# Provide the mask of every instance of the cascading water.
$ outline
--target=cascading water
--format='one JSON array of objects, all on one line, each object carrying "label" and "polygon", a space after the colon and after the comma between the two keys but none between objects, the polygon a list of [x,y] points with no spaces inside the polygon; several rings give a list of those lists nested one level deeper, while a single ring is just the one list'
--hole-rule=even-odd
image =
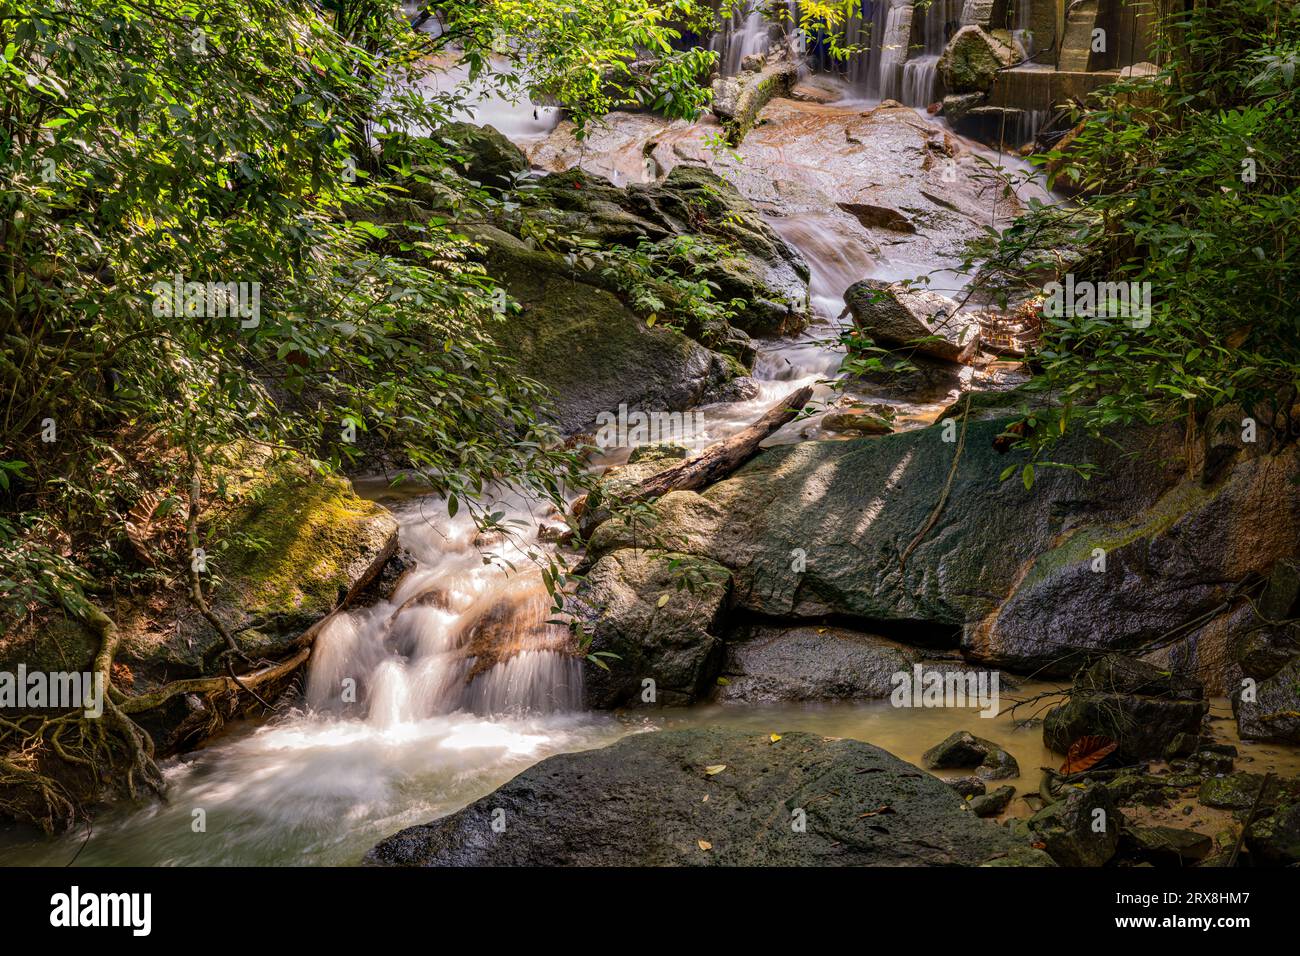
[{"label": "cascading water", "polygon": [[765,3],[761,0],[738,0],[731,12],[731,16],[723,22],[710,43],[710,48],[718,53],[718,69],[722,76],[734,76],[740,72],[742,63],[746,56],[768,53],[770,47],[773,29],[777,25],[764,14]]},{"label": "cascading water", "polygon": [[[361,716],[379,729],[461,710],[486,716],[576,710],[581,704],[581,666],[565,649],[566,628],[549,623],[551,602],[538,573],[525,571],[538,547],[528,534],[483,548],[474,546],[474,525],[470,521],[423,517],[438,504],[422,500],[416,519],[403,525],[403,546],[417,555],[418,567],[404,577],[391,599],[363,612],[335,617],[316,640],[306,690],[307,703],[314,711]],[[538,518],[517,499],[502,504],[518,523],[536,525]],[[506,574],[506,562],[521,570]]]},{"label": "cascading water", "polygon": [[922,41],[922,49],[904,63],[901,102],[908,106],[925,107],[937,100],[937,62],[949,38],[952,27],[959,21],[961,10],[961,0],[933,0],[924,9],[924,18],[919,31]]},{"label": "cascading water", "polygon": [[1017,0],[1012,19],[1012,35],[1022,47],[1024,55],[1027,60],[1033,56],[1035,47],[1032,29],[1032,23],[1031,0]]}]

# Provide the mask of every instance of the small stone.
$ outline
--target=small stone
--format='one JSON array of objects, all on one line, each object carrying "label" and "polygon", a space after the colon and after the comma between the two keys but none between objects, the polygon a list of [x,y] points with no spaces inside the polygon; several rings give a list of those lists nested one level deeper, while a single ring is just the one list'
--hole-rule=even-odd
[{"label": "small stone", "polygon": [[986,792],[986,786],[984,782],[976,777],[970,776],[948,781],[949,786],[953,788],[962,798],[983,796]]},{"label": "small stone", "polygon": [[1014,758],[997,744],[964,731],[959,731],[924,753],[921,764],[929,770],[974,767],[979,778],[986,780],[1008,779],[1020,776],[1020,768]]},{"label": "small stone", "polygon": [[1015,793],[1015,788],[1008,785],[1000,787],[991,793],[974,797],[968,801],[968,805],[973,813],[979,817],[989,817],[996,816],[1003,812],[1009,804]]}]

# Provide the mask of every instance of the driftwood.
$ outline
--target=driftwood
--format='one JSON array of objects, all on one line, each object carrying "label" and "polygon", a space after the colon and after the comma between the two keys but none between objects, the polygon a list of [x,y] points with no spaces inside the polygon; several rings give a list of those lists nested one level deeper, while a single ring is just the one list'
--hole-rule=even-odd
[{"label": "driftwood", "polygon": [[[644,479],[627,496],[628,500],[643,501],[660,497],[671,491],[702,489],[728,476],[755,455],[762,441],[798,415],[811,398],[814,387],[806,386],[792,393],[771,408],[753,423],[737,433],[710,446],[702,453]],[[593,507],[586,496],[575,502],[574,511],[582,517],[582,530],[585,534],[610,515],[603,507]]]},{"label": "driftwood", "polygon": [[696,490],[715,483],[730,474],[756,454],[759,445],[764,439],[797,416],[812,396],[813,386],[806,386],[791,394],[766,412],[752,424],[736,434],[712,445],[702,453],[643,480],[633,494],[636,501],[659,497],[673,490]]}]

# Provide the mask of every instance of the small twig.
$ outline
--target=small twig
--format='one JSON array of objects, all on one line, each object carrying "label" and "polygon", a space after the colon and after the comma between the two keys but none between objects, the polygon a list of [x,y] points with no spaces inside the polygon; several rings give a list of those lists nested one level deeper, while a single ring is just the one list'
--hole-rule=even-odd
[{"label": "small twig", "polygon": [[1234,868],[1236,863],[1247,832],[1253,823],[1261,805],[1265,793],[1273,777],[1273,772],[1269,771],[1265,776],[1257,793],[1249,814],[1238,836],[1231,854],[1227,863],[1227,868]]}]

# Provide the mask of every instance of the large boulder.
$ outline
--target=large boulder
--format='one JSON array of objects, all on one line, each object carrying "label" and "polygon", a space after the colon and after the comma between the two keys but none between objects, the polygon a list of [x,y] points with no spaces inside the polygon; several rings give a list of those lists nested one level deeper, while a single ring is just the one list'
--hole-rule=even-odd
[{"label": "large boulder", "polygon": [[591,427],[601,413],[617,414],[620,405],[656,411],[678,411],[707,402],[737,396],[732,381],[744,377],[745,370],[734,357],[711,350],[678,330],[660,326],[651,327],[613,291],[598,269],[575,268],[558,255],[536,249],[498,229],[481,225],[472,231],[473,238],[483,245],[486,269],[522,308],[488,327],[493,339],[518,362],[520,372],[544,384],[553,394],[558,426],[571,434]]},{"label": "large boulder", "polygon": [[[867,439],[805,443],[768,449],[733,475],[703,492],[673,492],[656,501],[656,534],[672,548],[711,559],[733,571],[737,610],[789,621],[825,619],[893,622],[908,641],[961,646],[968,658],[1009,669],[1068,677],[1107,651],[1129,650],[1185,633],[1158,655],[1160,669],[1193,674],[1212,692],[1222,692],[1227,679],[1225,633],[1251,622],[1224,624],[1223,608],[1232,605],[1237,582],[1251,581],[1300,549],[1300,498],[1291,493],[1300,458],[1293,449],[1271,453],[1262,447],[1223,445],[1214,471],[1188,478],[1180,429],[1112,432],[1113,443],[1067,433],[1052,453],[1056,461],[1093,464],[1097,473],[1088,481],[1066,469],[1037,469],[1030,488],[1020,478],[1028,461],[1022,451],[999,452],[993,443],[1015,419],[971,420],[954,466],[961,416],[949,415],[932,427]],[[594,557],[633,542],[631,530],[611,520],[595,530],[589,553]]]},{"label": "large boulder", "polygon": [[755,624],[729,636],[722,674],[726,682],[719,687],[717,696],[720,701],[746,703],[888,698],[896,685],[895,675],[903,673],[910,677],[913,666],[923,658],[920,651],[887,639],[839,627],[809,625],[796,627]]},{"label": "large boulder", "polygon": [[1095,783],[1081,789],[1070,789],[1065,797],[1035,813],[1029,820],[1029,827],[1048,854],[1058,865],[1074,867],[1099,867],[1105,865],[1114,855],[1119,845],[1123,816],[1106,786]]},{"label": "large boulder", "polygon": [[770,735],[708,728],[634,734],[609,747],[548,758],[461,811],[426,825],[408,828],[381,842],[365,857],[368,864],[408,866],[588,865],[593,866],[787,866],[800,865],[937,866],[976,865],[1013,856],[1020,865],[1051,865],[1005,829],[974,817],[951,787],[869,743],[797,733]]},{"label": "large boulder", "polygon": [[1120,655],[1108,655],[1085,670],[1074,683],[1067,703],[1048,712],[1043,721],[1043,744],[1057,753],[1067,753],[1071,744],[1081,737],[1096,735],[1116,740],[1118,758],[1127,763],[1162,757],[1170,744],[1181,734],[1197,734],[1209,708],[1202,683],[1192,678],[1163,672],[1150,664]]},{"label": "large boulder", "polygon": [[[585,702],[592,707],[689,704],[710,691],[722,662],[723,643],[716,633],[721,609],[729,597],[730,573],[715,563],[659,551],[625,549],[601,558],[581,582],[570,608],[582,622],[591,640],[587,651],[604,665],[587,666],[584,687]],[[690,589],[681,586],[689,580]]]},{"label": "large boulder", "polygon": [[998,71],[1015,62],[1015,53],[1012,47],[1000,41],[977,25],[966,25],[955,33],[938,60],[937,70],[948,93],[986,92],[992,87]]},{"label": "large boulder", "polygon": [[908,347],[920,353],[953,362],[973,353],[978,344],[979,328],[973,315],[960,312],[956,302],[938,293],[897,283],[874,279],[864,279],[850,286],[844,295],[846,314],[851,314],[855,327],[883,347]]}]

